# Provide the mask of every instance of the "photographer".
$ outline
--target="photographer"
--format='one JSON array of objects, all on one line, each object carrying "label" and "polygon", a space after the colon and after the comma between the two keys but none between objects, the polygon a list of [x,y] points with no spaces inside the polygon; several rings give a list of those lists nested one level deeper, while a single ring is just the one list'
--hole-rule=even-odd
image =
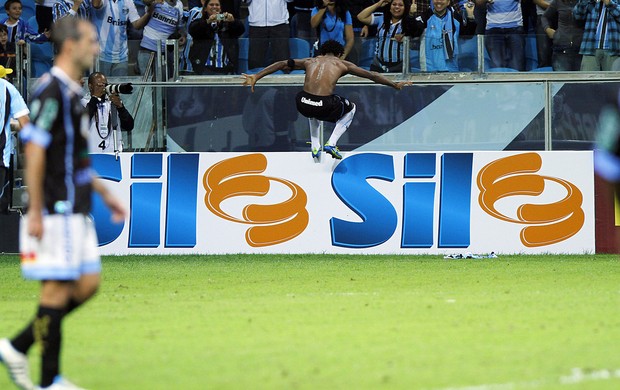
[{"label": "photographer", "polygon": [[238,37],[242,35],[245,29],[243,23],[235,19],[231,13],[221,13],[220,0],[209,0],[203,7],[201,18],[192,22],[189,28],[189,32],[193,39],[193,44],[189,56],[195,74],[233,74],[238,73]]},{"label": "photographer", "polygon": [[134,125],[134,119],[125,107],[117,92],[126,93],[131,93],[132,88],[131,84],[109,85],[105,75],[99,72],[95,72],[90,75],[88,79],[88,85],[90,93],[90,98],[82,98],[82,104],[88,109],[89,117],[91,121],[89,143],[90,153],[114,153],[122,151],[122,136],[120,131],[132,132]]}]

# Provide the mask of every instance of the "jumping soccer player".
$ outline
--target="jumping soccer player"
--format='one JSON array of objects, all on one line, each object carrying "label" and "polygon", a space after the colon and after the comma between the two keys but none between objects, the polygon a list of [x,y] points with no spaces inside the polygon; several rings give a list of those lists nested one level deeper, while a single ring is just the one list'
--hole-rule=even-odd
[{"label": "jumping soccer player", "polygon": [[346,74],[351,74],[368,79],[376,83],[392,87],[399,90],[404,86],[411,85],[411,82],[394,82],[375,72],[370,72],[358,67],[350,62],[340,59],[344,52],[343,45],[333,40],[328,40],[320,48],[318,57],[275,62],[255,75],[241,74],[244,79],[243,85],[251,86],[252,93],[257,81],[265,76],[280,70],[291,69],[302,69],[306,72],[303,90],[297,94],[296,101],[297,111],[309,119],[311,140],[312,157],[317,158],[320,153],[319,131],[320,121],[328,121],[336,124],[331,136],[322,149],[336,159],[343,159],[336,144],[338,140],[350,125],[357,107],[347,99],[333,93],[338,80]]},{"label": "jumping soccer player", "polygon": [[29,200],[27,214],[20,226],[20,245],[22,274],[26,279],[39,280],[41,284],[38,310],[33,320],[13,339],[0,339],[0,360],[7,366],[10,376],[18,387],[31,390],[35,388],[29,375],[27,352],[35,341],[41,345],[41,389],[80,389],[60,376],[61,327],[64,317],[92,297],[99,286],[101,263],[97,250],[97,239],[93,221],[89,218],[92,190],[98,191],[118,222],[124,218],[126,212],[119,202],[91,172],[88,150],[88,116],[81,103],[82,91],[79,81],[85,70],[91,68],[99,51],[96,31],[90,21],[74,18],[62,18],[53,25],[51,38],[58,50],[53,67],[50,72],[42,77],[34,90],[31,105],[31,122],[21,130],[20,135],[25,145],[26,167]]}]

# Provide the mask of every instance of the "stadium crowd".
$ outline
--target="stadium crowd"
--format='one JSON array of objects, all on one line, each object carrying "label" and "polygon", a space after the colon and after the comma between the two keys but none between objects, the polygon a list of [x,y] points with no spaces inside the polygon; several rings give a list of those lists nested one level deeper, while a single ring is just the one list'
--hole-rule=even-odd
[{"label": "stadium crowd", "polygon": [[[485,69],[503,71],[603,71],[620,69],[620,6],[617,0],[418,0],[247,0],[54,0],[32,1],[8,0],[3,3],[6,14],[0,29],[0,64],[9,68],[15,60],[15,45],[38,44],[45,50],[33,50],[34,76],[45,72],[51,63],[53,51],[48,41],[50,25],[63,17],[87,18],[96,25],[101,45],[99,70],[109,76],[144,74],[154,60],[159,40],[177,39],[179,47],[179,68],[182,74],[226,74],[253,73],[274,61],[312,56],[323,42],[330,39],[340,42],[345,48],[344,58],[364,68],[382,72],[402,72],[403,56],[410,55],[410,71],[450,72],[457,71],[476,71],[478,53],[476,35],[485,35]],[[411,38],[409,54],[404,52],[403,40],[406,36]]]}]

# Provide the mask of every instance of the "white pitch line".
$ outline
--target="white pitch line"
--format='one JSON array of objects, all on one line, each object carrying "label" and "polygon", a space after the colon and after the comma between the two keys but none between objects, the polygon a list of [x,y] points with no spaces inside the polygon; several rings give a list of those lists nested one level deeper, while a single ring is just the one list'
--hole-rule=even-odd
[{"label": "white pitch line", "polygon": [[552,384],[558,384],[564,386],[569,386],[581,384],[587,382],[620,379],[620,369],[611,369],[585,370],[581,368],[573,368],[570,374],[560,377],[555,380],[540,380],[517,382],[511,382],[499,384],[485,384],[464,386],[448,387],[436,389],[434,390],[511,390],[523,388],[537,388]]}]

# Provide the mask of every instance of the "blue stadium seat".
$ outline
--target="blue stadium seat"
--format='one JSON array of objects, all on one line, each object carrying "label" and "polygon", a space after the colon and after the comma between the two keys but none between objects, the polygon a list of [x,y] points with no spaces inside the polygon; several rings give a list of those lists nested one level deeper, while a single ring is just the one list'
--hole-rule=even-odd
[{"label": "blue stadium seat", "polygon": [[297,19],[298,15],[296,14],[292,16],[289,21],[290,33],[290,37],[297,37],[297,24],[298,26]]},{"label": "blue stadium seat", "polygon": [[536,35],[529,35],[525,37],[525,62],[526,70],[530,70],[538,68],[538,63],[536,39]]},{"label": "blue stadium seat", "polygon": [[[30,48],[32,64],[31,71],[32,69],[32,77],[39,77],[50,69],[53,64],[53,48],[51,43],[47,42],[39,44],[30,44]],[[35,17],[33,15],[28,21],[29,26],[35,30],[39,28]]]},{"label": "blue stadium seat", "polygon": [[417,73],[421,71],[420,56],[420,45],[419,38],[412,38],[410,43],[409,62],[409,72]]},{"label": "blue stadium seat", "polygon": [[239,38],[238,43],[239,41],[239,73],[247,73],[248,69],[249,47],[249,38]]},{"label": "blue stadium seat", "polygon": [[491,61],[490,56],[486,47],[484,49],[484,70],[486,71],[491,68]]},{"label": "blue stadium seat", "polygon": [[531,72],[553,72],[553,68],[551,67],[539,67],[541,68],[536,68],[529,71]]},{"label": "blue stadium seat", "polygon": [[495,73],[508,72],[506,73],[513,72],[517,72],[519,71],[512,68],[504,68],[498,67],[500,68],[492,68],[485,70],[488,72]]},{"label": "blue stadium seat", "polygon": [[359,66],[367,70],[369,69],[374,57],[374,55],[376,44],[376,38],[366,38],[368,39],[363,39],[362,43],[362,47]]},{"label": "blue stadium seat", "polygon": [[297,38],[290,38],[289,41],[290,57],[294,59],[306,58],[311,56],[311,46],[309,42],[303,39]]},{"label": "blue stadium seat", "polygon": [[240,38],[248,38],[249,36],[249,23],[248,18],[245,18],[243,21],[245,29],[243,34],[242,34]]},{"label": "blue stadium seat", "polygon": [[[259,68],[256,68],[250,69],[246,72],[243,73],[251,74],[255,74],[259,72],[265,68],[263,67]],[[278,75],[284,74],[284,72],[279,70],[271,74]],[[303,71],[299,71],[302,73],[303,73]]]},{"label": "blue stadium seat", "polygon": [[478,69],[478,49],[477,40],[475,37],[470,39],[459,39],[459,49],[458,60],[459,70],[465,72],[476,72]]},{"label": "blue stadium seat", "polygon": [[[28,1],[22,1],[22,14],[21,18],[26,21],[28,21],[31,17],[35,16],[35,9],[34,2]],[[2,4],[2,9],[4,9],[4,4]]]}]

